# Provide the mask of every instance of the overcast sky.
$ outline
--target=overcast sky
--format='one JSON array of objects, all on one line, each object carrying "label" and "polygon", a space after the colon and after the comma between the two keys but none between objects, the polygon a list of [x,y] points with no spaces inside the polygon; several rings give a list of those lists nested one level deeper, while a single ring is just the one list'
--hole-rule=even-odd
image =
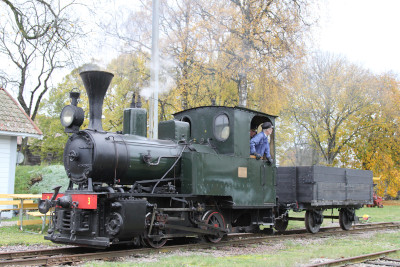
[{"label": "overcast sky", "polygon": [[400,77],[400,0],[326,0],[320,3],[321,10],[320,19],[321,28],[316,34],[315,38],[321,50],[328,51],[346,56],[348,60],[367,68],[377,74],[384,72],[391,71],[397,73]]}]

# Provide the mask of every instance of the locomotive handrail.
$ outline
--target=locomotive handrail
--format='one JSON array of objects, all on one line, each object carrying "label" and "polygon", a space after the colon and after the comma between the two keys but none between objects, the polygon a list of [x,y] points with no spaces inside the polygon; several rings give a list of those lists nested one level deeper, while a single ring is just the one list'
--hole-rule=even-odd
[{"label": "locomotive handrail", "polygon": [[155,166],[159,165],[161,158],[175,158],[179,156],[159,156],[156,161],[157,162],[151,162],[152,157],[151,156],[150,154],[146,155],[143,155],[142,158],[145,163],[150,166]]},{"label": "locomotive handrail", "polygon": [[186,148],[188,145],[189,144],[185,144],[182,149],[178,157],[174,163],[165,173],[154,186],[151,192],[153,194],[155,189],[158,185],[166,176],[176,165],[179,160],[182,156],[183,152]]},{"label": "locomotive handrail", "polygon": [[[144,143],[140,141],[134,141],[128,140],[120,141],[114,140],[111,142],[120,143],[133,144],[138,146],[149,147],[158,147],[161,145],[157,143],[151,144],[153,143]],[[174,144],[163,144],[163,147],[167,147],[174,148],[176,147],[176,143],[172,143]]]},{"label": "locomotive handrail", "polygon": [[162,157],[160,155],[157,159],[156,162],[151,162],[151,158],[152,159],[151,155],[143,155],[142,158],[145,163],[150,166],[154,166],[159,165],[160,161]]},{"label": "locomotive handrail", "polygon": [[[154,180],[145,180],[135,181],[135,184],[133,185],[138,184],[142,184],[151,183],[155,183],[160,180],[158,179]],[[168,179],[164,179],[164,181],[174,181],[178,179],[175,178],[166,178]]]}]

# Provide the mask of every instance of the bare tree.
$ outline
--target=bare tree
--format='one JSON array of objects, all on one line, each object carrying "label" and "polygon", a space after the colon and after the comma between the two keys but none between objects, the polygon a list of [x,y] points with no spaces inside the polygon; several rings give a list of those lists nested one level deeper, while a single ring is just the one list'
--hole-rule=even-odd
[{"label": "bare tree", "polygon": [[23,3],[13,3],[7,0],[0,0],[7,5],[9,9],[13,14],[14,22],[24,39],[31,40],[35,39],[39,39],[43,37],[53,28],[59,28],[61,24],[59,19],[59,15],[53,9],[52,3],[40,0],[32,1],[27,1]]},{"label": "bare tree", "polygon": [[293,73],[290,83],[290,89],[291,93],[290,98],[291,102],[288,108],[289,113],[302,130],[307,132],[311,141],[310,145],[314,146],[323,157],[326,164],[331,165],[335,165],[335,161],[340,153],[367,128],[371,127],[371,121],[376,111],[376,101],[374,101],[375,77],[366,70],[348,62],[344,59],[327,54],[317,53],[307,64]]},{"label": "bare tree", "polygon": [[[22,2],[11,2],[7,0],[0,0],[0,7],[2,2],[9,14],[0,23],[0,54],[10,62],[12,68],[0,69],[1,80],[6,81],[11,87],[17,91],[17,99],[26,113],[34,120],[37,114],[41,100],[51,86],[51,78],[55,71],[72,63],[75,43],[81,33],[80,25],[71,13],[75,1],[56,1],[30,0]],[[4,68],[8,66],[4,64],[0,68]]]}]

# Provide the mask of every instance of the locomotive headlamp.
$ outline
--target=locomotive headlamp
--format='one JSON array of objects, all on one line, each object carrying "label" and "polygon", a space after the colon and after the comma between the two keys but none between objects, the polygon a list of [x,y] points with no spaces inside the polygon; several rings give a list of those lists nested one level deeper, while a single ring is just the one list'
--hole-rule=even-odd
[{"label": "locomotive headlamp", "polygon": [[61,122],[64,127],[70,127],[73,122],[75,113],[74,106],[69,105],[64,107],[61,113]]},{"label": "locomotive headlamp", "polygon": [[60,117],[61,123],[65,128],[65,132],[70,133],[74,133],[79,131],[79,127],[82,125],[84,118],[84,113],[82,108],[78,107],[77,106],[78,99],[80,95],[80,93],[71,91],[70,93],[71,101],[71,105],[65,106],[62,111]]}]

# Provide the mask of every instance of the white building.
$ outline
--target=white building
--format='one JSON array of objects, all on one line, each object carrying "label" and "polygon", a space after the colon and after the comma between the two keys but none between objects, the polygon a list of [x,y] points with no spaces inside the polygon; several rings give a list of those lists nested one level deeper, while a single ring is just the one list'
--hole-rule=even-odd
[{"label": "white building", "polygon": [[0,193],[5,194],[10,194],[14,193],[15,172],[17,156],[17,137],[27,137],[42,138],[43,135],[41,131],[19,105],[17,101],[4,89],[0,87]]}]

